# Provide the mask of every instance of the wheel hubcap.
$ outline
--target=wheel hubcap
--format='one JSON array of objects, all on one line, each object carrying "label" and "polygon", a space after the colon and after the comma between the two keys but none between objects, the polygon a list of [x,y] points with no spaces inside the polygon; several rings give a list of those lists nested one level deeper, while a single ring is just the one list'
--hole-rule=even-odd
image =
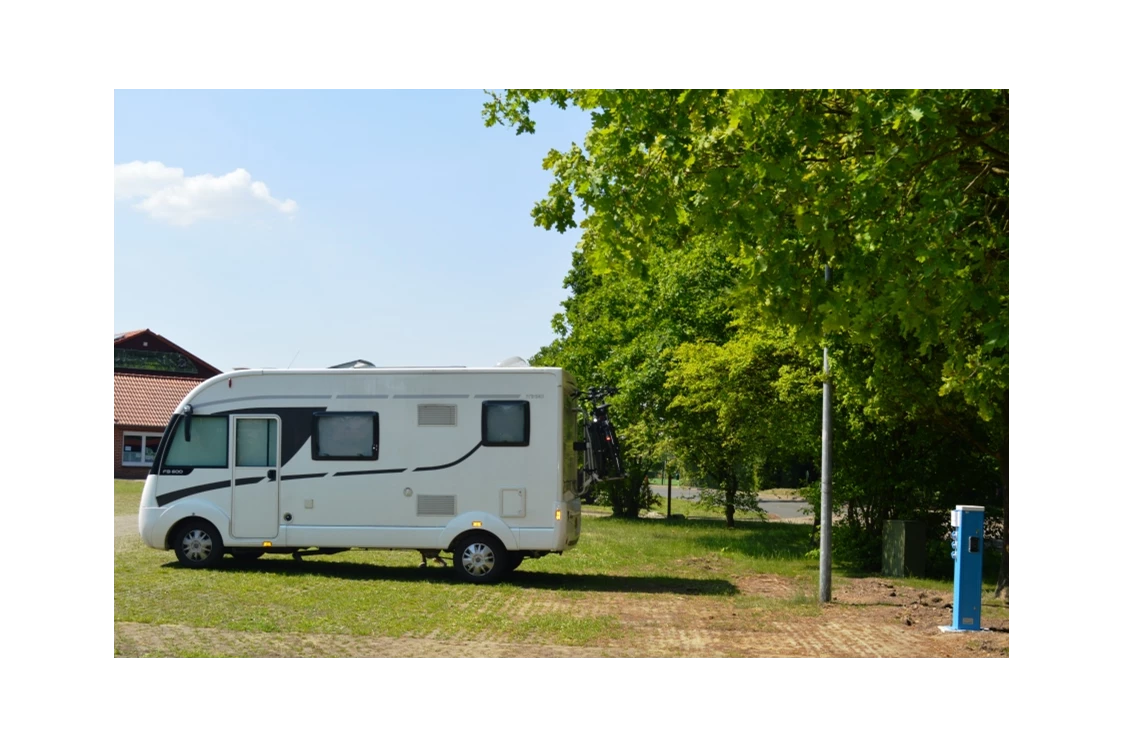
[{"label": "wheel hubcap", "polygon": [[484,543],[471,543],[462,554],[462,561],[464,569],[473,576],[482,576],[488,574],[495,567],[495,555],[493,550]]},{"label": "wheel hubcap", "polygon": [[212,541],[208,534],[201,530],[195,529],[186,534],[183,541],[183,550],[185,555],[190,559],[194,561],[202,561],[209,557],[212,551]]}]

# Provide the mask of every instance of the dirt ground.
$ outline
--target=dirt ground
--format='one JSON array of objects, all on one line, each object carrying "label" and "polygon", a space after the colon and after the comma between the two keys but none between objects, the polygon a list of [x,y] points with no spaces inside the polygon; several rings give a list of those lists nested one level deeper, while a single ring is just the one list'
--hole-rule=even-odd
[{"label": "dirt ground", "polygon": [[[275,634],[121,622],[114,623],[114,651],[121,657],[177,656],[192,651],[218,656],[257,657],[531,658],[548,657],[771,657],[894,658],[1009,657],[1009,604],[983,599],[982,632],[943,633],[938,628],[951,623],[951,593],[914,586],[915,582],[888,578],[833,579],[831,603],[818,607],[816,591],[798,590],[790,579],[762,574],[730,579],[741,594],[732,597],[604,592],[581,599],[581,616],[610,616],[619,622],[621,636],[593,646],[576,647],[505,641],[493,639],[403,638],[306,634]],[[564,604],[537,599],[504,614],[527,616],[558,612]],[[115,516],[115,536],[119,540],[136,533],[136,516]],[[793,613],[790,606],[771,607],[770,601],[788,601],[810,594],[804,614]]]}]

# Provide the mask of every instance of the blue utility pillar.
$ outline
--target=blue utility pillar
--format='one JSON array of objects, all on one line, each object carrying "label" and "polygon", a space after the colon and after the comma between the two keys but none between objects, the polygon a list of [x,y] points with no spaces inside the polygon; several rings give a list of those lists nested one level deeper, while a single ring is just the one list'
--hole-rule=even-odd
[{"label": "blue utility pillar", "polygon": [[954,571],[954,581],[953,620],[952,625],[939,627],[943,632],[972,631],[981,631],[982,572],[984,507],[959,505],[951,514],[951,522],[953,530],[951,555],[955,562]]}]

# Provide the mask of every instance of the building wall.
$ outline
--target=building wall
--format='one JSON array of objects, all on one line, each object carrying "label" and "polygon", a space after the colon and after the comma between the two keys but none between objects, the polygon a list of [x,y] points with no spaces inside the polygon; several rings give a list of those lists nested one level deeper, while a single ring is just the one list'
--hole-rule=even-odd
[{"label": "building wall", "polygon": [[160,433],[161,429],[154,429],[130,427],[114,426],[114,479],[137,479],[142,480],[146,478],[150,469],[148,466],[142,467],[126,467],[122,465],[123,439],[125,433]]},{"label": "building wall", "polygon": [[[114,345],[115,355],[115,371],[134,371],[138,373],[165,373],[192,376],[196,376],[202,380],[220,373],[221,371],[149,330],[135,332],[115,341]],[[128,351],[134,351],[144,354],[166,353],[174,354],[171,360],[163,360],[162,365],[154,366],[133,359],[132,364],[139,365],[139,369],[129,364]],[[164,368],[166,364],[171,364],[171,368]],[[179,363],[175,364],[175,358],[180,359]],[[124,355],[124,360],[119,359]]]}]

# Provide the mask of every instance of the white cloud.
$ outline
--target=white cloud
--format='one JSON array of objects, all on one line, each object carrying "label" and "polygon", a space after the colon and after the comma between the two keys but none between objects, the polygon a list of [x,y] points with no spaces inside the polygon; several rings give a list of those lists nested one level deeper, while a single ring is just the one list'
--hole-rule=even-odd
[{"label": "white cloud", "polygon": [[297,209],[297,204],[292,199],[280,200],[271,195],[268,187],[262,181],[253,181],[248,171],[240,168],[218,177],[208,174],[185,177],[183,169],[168,167],[159,162],[135,162],[114,165],[115,199],[138,199],[133,206],[157,219],[176,225],[185,226],[200,220],[230,218],[267,210],[292,215]]}]

